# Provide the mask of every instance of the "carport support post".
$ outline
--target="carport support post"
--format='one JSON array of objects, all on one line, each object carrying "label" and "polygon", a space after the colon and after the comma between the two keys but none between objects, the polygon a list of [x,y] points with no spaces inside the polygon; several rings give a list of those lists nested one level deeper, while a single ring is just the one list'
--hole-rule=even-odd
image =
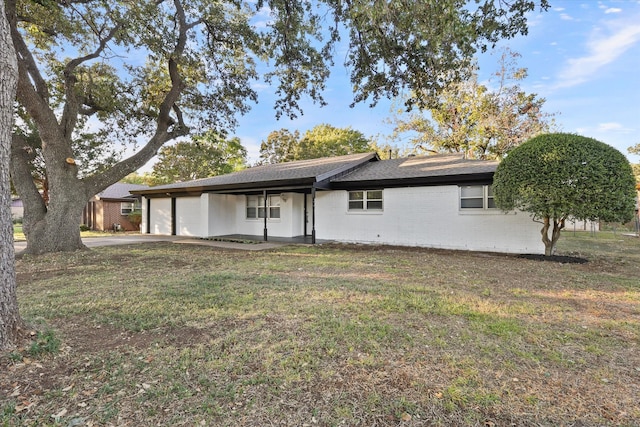
[{"label": "carport support post", "polygon": [[315,220],[315,207],[316,191],[316,187],[312,188],[312,244],[316,244],[316,239]]},{"label": "carport support post", "polygon": [[150,198],[147,198],[146,201],[146,231],[145,229],[146,234],[150,234],[151,230],[151,202]]},{"label": "carport support post", "polygon": [[177,230],[176,209],[176,198],[172,196],[171,201],[171,235],[177,235]]},{"label": "carport support post", "polygon": [[263,190],[264,208],[264,228],[263,232],[264,234],[264,241],[268,240],[267,219],[268,215],[267,208],[267,194],[266,190]]}]

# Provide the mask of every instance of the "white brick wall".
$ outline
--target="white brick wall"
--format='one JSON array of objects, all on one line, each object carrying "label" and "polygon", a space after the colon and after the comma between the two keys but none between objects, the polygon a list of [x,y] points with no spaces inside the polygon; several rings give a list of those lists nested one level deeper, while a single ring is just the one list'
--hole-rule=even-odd
[{"label": "white brick wall", "polygon": [[319,192],[316,202],[316,235],[318,239],[338,240],[348,242],[375,243],[466,250],[518,253],[543,253],[545,247],[540,240],[539,230],[541,225],[532,221],[528,214],[522,212],[505,214],[498,210],[476,211],[463,211],[459,209],[459,191],[457,186],[418,187],[385,189],[383,193],[384,210],[376,212],[348,212],[348,191]]},{"label": "white brick wall", "polygon": [[[517,253],[544,253],[544,246],[540,239],[541,224],[533,222],[528,213],[518,212],[504,213],[498,210],[475,211],[459,210],[459,186],[443,186],[393,188],[383,190],[384,211],[358,212],[348,212],[348,191],[318,191],[316,199],[316,238],[352,242],[415,246],[465,250]],[[176,199],[177,235],[202,237],[233,234],[263,235],[264,220],[246,219],[245,196],[204,194],[199,197]],[[290,237],[303,235],[303,195],[288,194],[281,204],[281,218],[267,221],[269,236]],[[151,202],[151,234],[171,234],[171,198],[153,198]],[[311,218],[311,203],[309,203],[309,218]],[[146,222],[146,212],[142,219]]]}]

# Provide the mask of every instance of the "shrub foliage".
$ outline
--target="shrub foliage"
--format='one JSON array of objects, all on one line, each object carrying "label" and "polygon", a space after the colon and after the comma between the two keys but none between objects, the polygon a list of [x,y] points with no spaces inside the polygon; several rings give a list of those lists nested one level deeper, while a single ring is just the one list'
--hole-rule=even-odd
[{"label": "shrub foliage", "polygon": [[551,255],[567,218],[571,217],[581,220],[598,220],[616,222],[627,222],[633,217],[635,205],[635,182],[631,167],[624,155],[609,145],[594,139],[574,134],[552,133],[537,136],[511,151],[498,167],[495,174],[493,188],[496,205],[503,210],[517,209],[531,213],[534,219],[543,222],[542,237],[547,255]]}]

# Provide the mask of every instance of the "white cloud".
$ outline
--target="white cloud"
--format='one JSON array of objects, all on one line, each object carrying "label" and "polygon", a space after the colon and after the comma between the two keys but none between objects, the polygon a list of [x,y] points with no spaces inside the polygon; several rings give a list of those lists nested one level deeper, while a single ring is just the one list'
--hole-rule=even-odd
[{"label": "white cloud", "polygon": [[587,43],[588,53],[582,57],[569,59],[565,67],[560,73],[557,87],[568,87],[580,84],[593,78],[597,71],[606,65],[611,63],[617,59],[633,46],[640,42],[640,22],[634,19],[625,25],[618,25],[612,33],[604,36],[600,31],[595,30],[591,40]]},{"label": "white cloud", "polygon": [[236,135],[240,139],[242,144],[247,150],[247,160],[249,164],[255,164],[259,160],[260,156],[260,151],[261,141],[251,136],[243,135]]},{"label": "white cloud", "polygon": [[629,134],[635,130],[622,124],[615,122],[606,122],[604,123],[599,123],[596,131],[603,132],[616,132],[624,134]]},{"label": "white cloud", "polygon": [[613,131],[620,130],[624,129],[623,125],[619,123],[613,122],[610,122],[606,123],[602,123],[598,124],[598,131]]},{"label": "white cloud", "polygon": [[561,13],[563,14],[560,14],[560,18],[563,20],[574,20],[574,18],[569,15],[565,13]]},{"label": "white cloud", "polygon": [[622,9],[618,8],[607,8],[604,13],[607,14],[615,13],[619,13],[622,12]]}]

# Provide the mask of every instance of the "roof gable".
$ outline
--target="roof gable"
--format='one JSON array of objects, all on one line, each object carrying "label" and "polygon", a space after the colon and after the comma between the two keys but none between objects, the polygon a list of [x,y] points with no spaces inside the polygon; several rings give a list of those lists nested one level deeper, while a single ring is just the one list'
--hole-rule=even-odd
[{"label": "roof gable", "polygon": [[100,199],[123,199],[132,198],[136,197],[130,191],[147,189],[148,187],[143,185],[124,183],[115,183],[102,191],[96,195]]}]

